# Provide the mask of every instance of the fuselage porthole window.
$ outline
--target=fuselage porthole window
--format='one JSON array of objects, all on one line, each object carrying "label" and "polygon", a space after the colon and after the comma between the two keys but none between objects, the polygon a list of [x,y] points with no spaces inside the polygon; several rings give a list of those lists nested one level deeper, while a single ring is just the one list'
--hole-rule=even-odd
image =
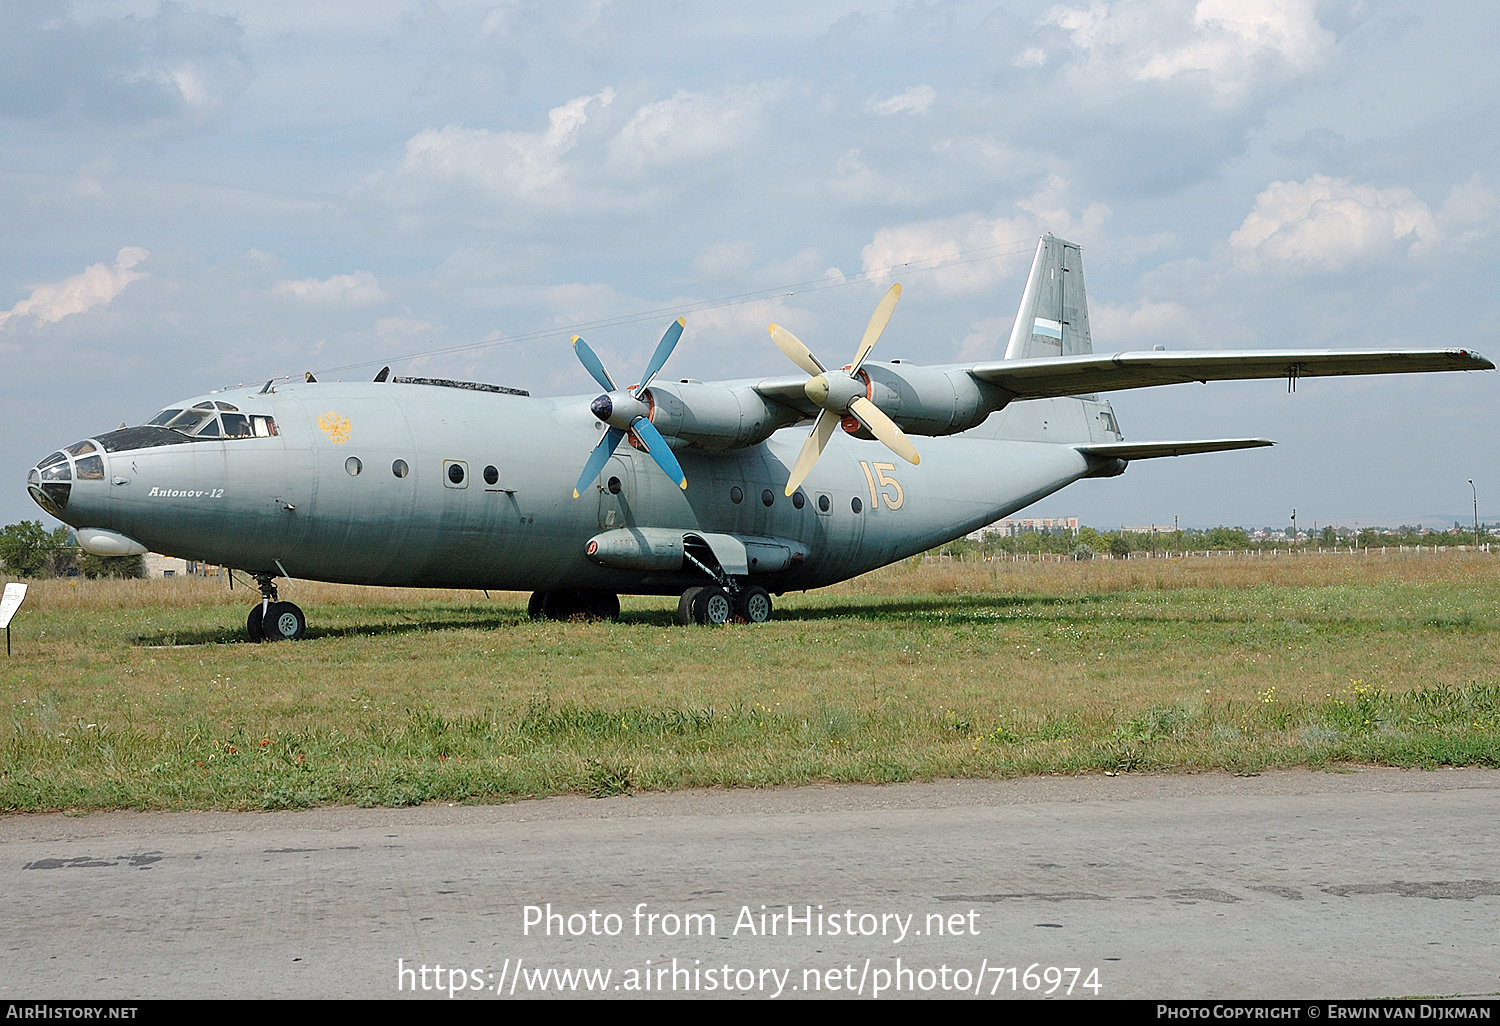
[{"label": "fuselage porthole window", "polygon": [[445,460],[444,479],[444,487],[459,489],[467,488],[467,464],[463,461]]},{"label": "fuselage porthole window", "polygon": [[499,475],[498,470],[494,465],[489,465],[484,468],[483,477],[487,485],[493,486],[498,483]]},{"label": "fuselage porthole window", "polygon": [[773,491],[769,489],[764,489],[761,494],[761,500],[764,506],[771,507],[776,499]]},{"label": "fuselage porthole window", "polygon": [[792,504],[796,509],[801,510],[806,505],[806,498],[804,493],[800,489],[792,495]]},{"label": "fuselage porthole window", "polygon": [[831,499],[829,495],[825,493],[820,493],[817,498],[817,507],[819,511],[825,514],[829,512],[831,508]]},{"label": "fuselage porthole window", "polygon": [[611,476],[607,483],[608,491],[612,494],[617,495],[621,493],[623,487],[620,478]]},{"label": "fuselage porthole window", "polygon": [[743,500],[743,490],[738,486],[732,486],[729,493],[732,504],[740,504]]},{"label": "fuselage porthole window", "polygon": [[862,513],[862,500],[857,496],[851,499],[851,509],[855,514]]},{"label": "fuselage porthole window", "polygon": [[408,465],[405,460],[397,459],[392,463],[392,473],[397,478],[405,478],[409,471]]},{"label": "fuselage porthole window", "polygon": [[345,468],[347,473],[352,477],[358,476],[362,470],[362,462],[358,457],[350,456],[345,460]]}]

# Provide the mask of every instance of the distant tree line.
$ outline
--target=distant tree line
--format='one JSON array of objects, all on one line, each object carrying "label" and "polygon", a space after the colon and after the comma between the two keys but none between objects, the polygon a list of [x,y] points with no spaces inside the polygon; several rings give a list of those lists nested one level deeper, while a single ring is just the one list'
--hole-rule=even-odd
[{"label": "distant tree line", "polygon": [[[1022,532],[1008,537],[994,532],[979,539],[962,538],[933,549],[931,553],[965,559],[1022,554],[1070,555],[1081,560],[1108,553],[1119,559],[1140,551],[1171,552],[1216,550],[1284,550],[1294,547],[1305,550],[1340,547],[1455,546],[1474,543],[1473,526],[1459,524],[1447,529],[1424,529],[1422,525],[1404,525],[1398,528],[1362,528],[1358,530],[1328,526],[1309,532],[1295,544],[1289,537],[1277,535],[1256,539],[1249,528],[1221,526],[1208,529],[1188,528],[1153,532],[1105,531],[1082,526],[1076,536],[1066,530]],[[1494,539],[1489,525],[1480,524],[1480,543]]]},{"label": "distant tree line", "polygon": [[49,532],[40,521],[24,521],[0,528],[0,571],[9,576],[31,578],[83,576],[87,578],[138,578],[144,576],[144,562],[142,556],[101,556],[86,552],[77,546],[66,526],[60,526]]}]

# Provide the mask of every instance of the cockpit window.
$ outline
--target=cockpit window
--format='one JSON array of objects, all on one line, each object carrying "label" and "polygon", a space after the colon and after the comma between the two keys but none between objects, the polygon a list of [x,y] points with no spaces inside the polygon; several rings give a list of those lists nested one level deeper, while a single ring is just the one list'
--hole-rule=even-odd
[{"label": "cockpit window", "polygon": [[[163,410],[148,422],[146,426],[166,427],[197,438],[262,438],[278,436],[278,430],[272,417],[240,413],[233,405],[218,401],[197,404],[190,408],[171,408]],[[77,455],[94,449],[90,443],[82,442],[77,445],[89,448],[70,447],[69,451]]]},{"label": "cockpit window", "polygon": [[195,433],[194,429],[200,426],[203,421],[213,416],[212,412],[194,408],[182,411],[164,426],[189,434]]},{"label": "cockpit window", "polygon": [[98,455],[91,455],[79,459],[76,464],[77,476],[79,480],[104,480],[104,469],[102,457]]},{"label": "cockpit window", "polygon": [[92,442],[84,440],[67,447],[66,451],[75,456],[81,456],[96,451],[96,448]]},{"label": "cockpit window", "polygon": [[223,427],[224,437],[233,438],[254,437],[248,417],[238,413],[223,413],[220,417]]},{"label": "cockpit window", "polygon": [[49,456],[38,465],[38,469],[44,469],[60,462],[66,462],[67,458],[65,453],[59,451],[54,453]]}]

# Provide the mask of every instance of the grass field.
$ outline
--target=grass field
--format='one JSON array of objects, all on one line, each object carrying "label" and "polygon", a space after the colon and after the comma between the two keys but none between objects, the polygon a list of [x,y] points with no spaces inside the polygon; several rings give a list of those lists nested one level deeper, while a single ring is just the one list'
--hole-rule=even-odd
[{"label": "grass field", "polygon": [[563,792],[604,795],[644,789],[1108,771],[1226,769],[1366,763],[1500,765],[1500,559],[1457,554],[1073,563],[901,564],[824,592],[783,596],[771,624],[714,629],[671,626],[675,599],[625,599],[623,623],[531,623],[523,595],[350,588],[303,583],[282,593],[308,612],[308,640],[255,646],[241,640],[251,593],[197,580],[36,582],[13,626],[14,655],[0,667],[0,705],[11,717],[0,753],[0,811],[120,808],[282,808],[334,803],[397,805],[431,801],[493,801]]}]

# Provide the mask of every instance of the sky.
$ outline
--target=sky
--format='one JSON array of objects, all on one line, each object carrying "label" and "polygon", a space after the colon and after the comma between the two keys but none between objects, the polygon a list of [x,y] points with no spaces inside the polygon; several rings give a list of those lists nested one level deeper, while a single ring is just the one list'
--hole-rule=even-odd
[{"label": "sky", "polygon": [[[775,320],[828,361],[854,350],[872,309],[893,279],[905,290],[875,358],[945,363],[1001,357],[1038,235],[1048,230],[1082,245],[1095,349],[1470,348],[1500,359],[1500,201],[1500,5],[1438,0],[1111,0],[897,3],[450,2],[2,0],[0,7],[0,474],[0,522],[48,518],[25,494],[25,470],[50,451],[210,389],[286,375],[363,380],[378,370],[496,382],[549,396],[593,393],[567,342],[578,329],[621,377],[642,366],[671,319],[684,312],[688,327],[665,373],[707,380],[795,374],[765,330]],[[1027,516],[1080,516],[1086,524],[1282,525],[1349,524],[1443,523],[1500,517],[1499,372],[1348,379],[1199,384],[1121,392],[1112,401],[1128,440],[1265,435],[1276,448],[1133,463],[1123,478],[1081,482],[1029,508]]]}]

